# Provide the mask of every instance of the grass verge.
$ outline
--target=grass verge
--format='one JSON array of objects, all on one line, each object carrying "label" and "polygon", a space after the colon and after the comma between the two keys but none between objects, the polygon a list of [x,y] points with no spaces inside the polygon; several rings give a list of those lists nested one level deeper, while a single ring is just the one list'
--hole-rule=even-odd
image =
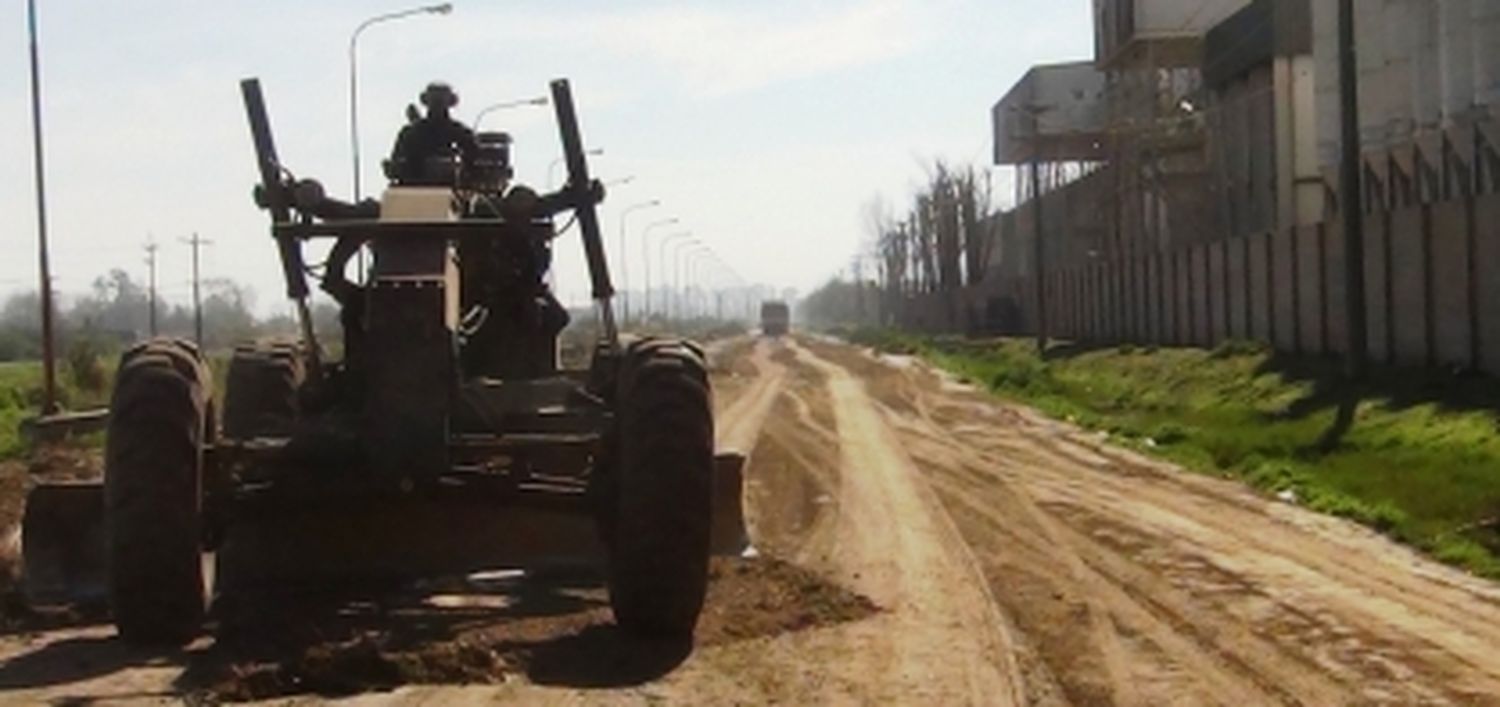
[{"label": "grass verge", "polygon": [[1062,345],[1039,357],[1033,340],[970,340],[920,337],[881,329],[841,332],[851,341],[885,351],[919,355],[962,378],[1051,415],[1112,434],[1113,440],[1199,471],[1241,480],[1270,494],[1292,497],[1303,506],[1354,520],[1479,575],[1500,579],[1500,381],[1472,374],[1412,369],[1377,369],[1367,382],[1356,386],[1343,380],[1337,361],[1279,356],[1254,343],[1229,342],[1213,350],[1122,346],[1092,350]]}]

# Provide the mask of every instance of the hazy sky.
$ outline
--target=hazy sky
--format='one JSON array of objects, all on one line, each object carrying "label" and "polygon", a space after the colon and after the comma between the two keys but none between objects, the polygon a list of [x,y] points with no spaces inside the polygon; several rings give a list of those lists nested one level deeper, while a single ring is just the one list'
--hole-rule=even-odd
[{"label": "hazy sky", "polygon": [[[619,213],[630,204],[660,198],[661,208],[634,212],[628,223],[630,284],[641,285],[640,229],[653,220],[677,217],[682,227],[656,229],[652,242],[675,230],[690,230],[753,281],[807,290],[844,266],[865,234],[862,206],[877,194],[904,204],[933,158],[988,164],[988,109],[1031,64],[1088,58],[1091,46],[1088,0],[766,0],[712,3],[576,0],[542,3],[457,0],[449,16],[420,16],[372,27],[360,39],[361,127],[366,192],[383,184],[379,170],[407,106],[428,80],[447,79],[462,96],[457,112],[466,122],[486,104],[546,94],[550,78],[571,78],[587,145],[605,150],[592,164],[600,179],[637,178],[612,190],[601,214],[609,250],[618,251]],[[351,192],[347,44],[352,28],[371,15],[410,7],[403,2],[206,2],[202,0],[40,0],[44,111],[54,272],[62,293],[83,291],[95,276],[115,266],[145,277],[143,245],[150,235],[162,244],[160,286],[168,299],[186,299],[189,250],[178,241],[196,231],[215,242],[204,254],[206,276],[229,276],[254,286],[261,311],[280,306],[281,286],[265,217],[248,199],[256,173],[236,81],[245,76],[261,77],[282,159],[299,176],[319,177],[336,196]],[[24,1],[0,5],[0,170],[0,293],[35,286],[35,241]],[[549,164],[561,153],[550,107],[492,112],[484,126],[512,132],[518,180],[545,187]],[[584,295],[581,249],[575,231],[559,241],[558,287],[569,302]]]}]

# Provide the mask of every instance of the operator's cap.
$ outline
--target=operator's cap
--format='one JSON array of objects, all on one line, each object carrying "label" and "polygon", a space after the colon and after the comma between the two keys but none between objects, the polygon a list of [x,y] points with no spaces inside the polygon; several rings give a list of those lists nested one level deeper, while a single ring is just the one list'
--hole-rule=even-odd
[{"label": "operator's cap", "polygon": [[420,97],[421,103],[430,109],[435,108],[447,109],[456,106],[460,100],[450,85],[444,82],[432,82],[427,85]]}]

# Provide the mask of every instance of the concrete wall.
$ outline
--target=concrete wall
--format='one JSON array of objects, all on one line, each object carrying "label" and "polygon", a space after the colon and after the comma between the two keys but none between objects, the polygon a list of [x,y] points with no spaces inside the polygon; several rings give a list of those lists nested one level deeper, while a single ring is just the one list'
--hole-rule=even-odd
[{"label": "concrete wall", "polygon": [[1480,199],[1476,204],[1473,267],[1476,304],[1475,313],[1479,367],[1490,372],[1500,372],[1500,306],[1495,305],[1500,302],[1500,198]]},{"label": "concrete wall", "polygon": [[1366,307],[1367,349],[1373,360],[1389,360],[1391,356],[1391,288],[1388,263],[1389,258],[1388,215],[1366,220],[1364,236],[1364,280],[1366,295]]},{"label": "concrete wall", "polygon": [[[1359,50],[1360,124],[1363,147],[1369,152],[1398,148],[1418,134],[1495,116],[1500,106],[1500,4],[1492,0],[1362,0],[1356,3],[1356,42]],[[1337,58],[1337,0],[1312,0],[1314,67],[1319,156],[1326,171],[1337,166],[1340,145]]]},{"label": "concrete wall", "polygon": [[1466,202],[1444,202],[1431,207],[1429,240],[1431,248],[1430,265],[1432,274],[1442,273],[1442,277],[1431,277],[1433,337],[1433,357],[1438,364],[1467,366],[1474,365],[1472,346],[1474,323],[1470,314],[1469,234]]},{"label": "concrete wall", "polygon": [[1271,244],[1272,317],[1273,335],[1271,340],[1278,350],[1298,351],[1297,300],[1296,240],[1294,231],[1284,230],[1272,233]]},{"label": "concrete wall", "polygon": [[1346,300],[1345,270],[1346,264],[1342,230],[1339,226],[1324,226],[1322,244],[1322,281],[1325,352],[1342,354],[1347,351]]},{"label": "concrete wall", "polygon": [[1251,337],[1249,319],[1250,295],[1249,238],[1239,238],[1226,242],[1226,283],[1229,315],[1229,326],[1228,337],[1234,339],[1247,339]]},{"label": "concrete wall", "polygon": [[1271,260],[1272,240],[1269,233],[1252,235],[1248,239],[1248,271],[1250,302],[1250,337],[1258,340],[1267,341],[1273,340],[1275,324],[1273,313],[1274,309],[1273,280],[1271,269]]},{"label": "concrete wall", "polygon": [[1390,219],[1390,273],[1392,293],[1391,310],[1395,362],[1423,366],[1428,362],[1428,299],[1425,278],[1427,251],[1424,207],[1409,207],[1392,212]]},{"label": "concrete wall", "polygon": [[1301,353],[1318,354],[1325,352],[1324,331],[1323,271],[1322,230],[1320,226],[1301,226],[1294,230],[1296,256],[1298,349]]},{"label": "concrete wall", "polygon": [[[1336,226],[1316,225],[1183,246],[1130,259],[1095,259],[1055,269],[1049,276],[1049,311],[1053,336],[1089,342],[1211,346],[1231,338],[1266,341],[1282,352],[1332,356],[1346,350],[1345,256],[1342,235]],[[1500,193],[1367,214],[1363,266],[1366,284],[1368,345],[1373,361],[1404,364],[1472,367],[1500,376]],[[904,325],[931,330],[945,322],[941,296],[932,295],[909,309],[914,320]],[[983,287],[1012,293],[1029,309],[1030,283],[1022,279]]]}]

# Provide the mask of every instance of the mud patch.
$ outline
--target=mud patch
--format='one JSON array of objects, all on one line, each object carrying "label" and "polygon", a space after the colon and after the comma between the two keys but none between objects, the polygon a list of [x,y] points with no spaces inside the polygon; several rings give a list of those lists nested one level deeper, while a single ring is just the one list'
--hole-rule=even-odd
[{"label": "mud patch", "polygon": [[880,610],[870,599],[842,588],[803,568],[774,559],[762,558],[754,560],[726,560],[716,563],[712,572],[710,593],[699,627],[699,645],[711,646],[864,619]]},{"label": "mud patch", "polygon": [[[614,629],[601,578],[580,569],[521,575],[457,578],[376,592],[280,593],[221,602],[214,643],[192,655],[177,686],[196,701],[251,700],[302,694],[334,696],[391,690],[406,684],[484,685],[523,679],[540,684],[592,687],[633,686],[661,677],[685,660],[694,646],[686,642],[638,640]],[[716,559],[711,570],[710,590],[696,636],[697,646],[713,646],[861,619],[879,611],[869,600],[828,583],[813,573],[775,559]]]}]

